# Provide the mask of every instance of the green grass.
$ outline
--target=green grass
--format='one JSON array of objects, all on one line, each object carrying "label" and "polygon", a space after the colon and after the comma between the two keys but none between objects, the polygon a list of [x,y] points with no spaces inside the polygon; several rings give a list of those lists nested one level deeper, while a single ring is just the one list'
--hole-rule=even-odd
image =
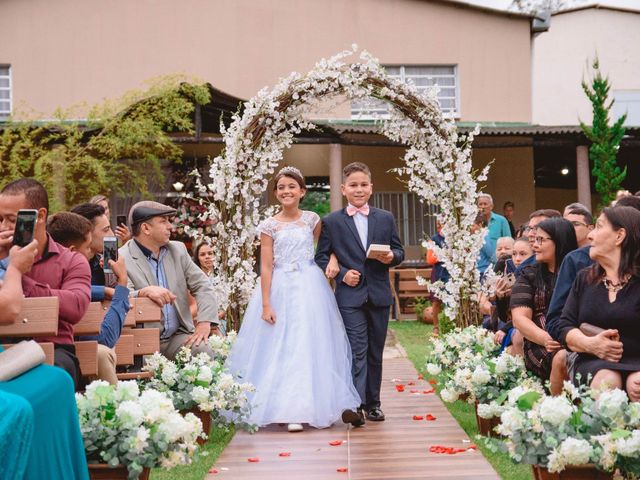
[{"label": "green grass", "polygon": [[170,470],[156,469],[152,470],[150,480],[173,480],[177,479],[184,480],[202,480],[207,476],[208,472],[224,449],[231,440],[235,432],[233,428],[226,430],[214,427],[207,444],[195,460],[191,465],[178,467]]},{"label": "green grass", "polygon": [[[416,321],[409,322],[391,322],[390,327],[394,332],[397,339],[405,350],[409,358],[420,373],[429,378],[425,368],[425,358],[430,349],[430,340],[432,333],[432,326]],[[530,465],[514,464],[506,453],[495,453],[488,450],[480,441],[476,443],[483,454],[489,461],[502,479],[515,480],[529,480],[533,478]],[[445,403],[445,406],[471,439],[475,438],[478,433],[473,405],[466,402],[459,401],[452,403]],[[440,387],[436,385],[436,389],[439,393]]]}]

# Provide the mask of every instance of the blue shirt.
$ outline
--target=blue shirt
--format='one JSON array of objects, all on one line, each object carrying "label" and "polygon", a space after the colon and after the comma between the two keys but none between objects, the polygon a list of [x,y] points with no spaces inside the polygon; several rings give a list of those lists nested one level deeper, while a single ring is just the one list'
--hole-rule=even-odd
[{"label": "blue shirt", "polygon": [[84,336],[79,338],[82,340],[97,340],[97,342],[110,348],[114,348],[120,337],[126,316],[130,308],[129,297],[129,290],[126,286],[116,285],[114,295],[109,308],[102,322],[99,335],[95,336]]},{"label": "blue shirt", "polygon": [[1,260],[0,261],[0,280],[4,280],[5,275],[9,265],[9,258],[7,255],[7,257]]},{"label": "blue shirt", "polygon": [[482,274],[486,271],[488,267],[496,262],[495,249],[495,243],[490,236],[488,232],[484,239],[484,243],[480,251],[477,262],[477,267],[478,271]]},{"label": "blue shirt", "polygon": [[489,236],[495,243],[499,238],[504,237],[511,237],[511,231],[509,227],[509,224],[505,217],[502,216],[493,212],[491,212],[490,218],[488,224]]},{"label": "blue shirt", "polygon": [[[168,252],[167,247],[161,247],[158,258],[154,257],[152,251],[134,240],[147,259],[150,267],[151,272],[154,276],[159,286],[170,290],[164,267],[163,261]],[[172,336],[179,328],[180,324],[175,306],[171,304],[165,304],[163,308],[164,329],[160,339],[166,339]]]},{"label": "blue shirt", "polygon": [[586,246],[571,252],[565,256],[558,273],[554,290],[546,317],[546,323],[545,328],[554,339],[558,342],[560,333],[557,328],[558,322],[574,281],[579,271],[594,264],[594,261],[589,257],[590,246]]}]

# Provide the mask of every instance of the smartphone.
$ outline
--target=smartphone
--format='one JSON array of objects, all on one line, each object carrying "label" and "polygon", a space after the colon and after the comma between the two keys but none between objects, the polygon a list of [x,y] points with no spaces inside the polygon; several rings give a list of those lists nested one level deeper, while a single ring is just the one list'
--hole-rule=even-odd
[{"label": "smartphone", "polygon": [[23,247],[32,242],[34,235],[38,215],[38,211],[34,209],[22,209],[18,211],[13,238],[13,244],[18,246]]},{"label": "smartphone", "polygon": [[126,215],[117,215],[116,220],[116,226],[127,225],[127,219]]},{"label": "smartphone", "polygon": [[108,236],[103,238],[103,271],[106,273],[114,273],[109,265],[109,260],[113,260],[114,262],[118,260],[118,241],[117,237],[113,236]]}]

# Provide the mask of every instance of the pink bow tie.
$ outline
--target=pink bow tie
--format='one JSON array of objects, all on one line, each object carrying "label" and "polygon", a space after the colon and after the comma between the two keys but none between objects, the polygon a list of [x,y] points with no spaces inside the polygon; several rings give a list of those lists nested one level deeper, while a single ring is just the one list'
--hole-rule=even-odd
[{"label": "pink bow tie", "polygon": [[346,210],[348,215],[353,217],[356,213],[360,213],[365,216],[369,216],[370,208],[368,204],[366,204],[359,208],[351,205],[348,205]]}]

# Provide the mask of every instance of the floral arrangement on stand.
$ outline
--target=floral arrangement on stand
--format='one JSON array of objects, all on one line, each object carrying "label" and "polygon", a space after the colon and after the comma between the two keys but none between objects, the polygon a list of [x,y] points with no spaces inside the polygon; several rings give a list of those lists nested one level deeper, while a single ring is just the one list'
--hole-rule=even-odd
[{"label": "floral arrangement on stand", "polygon": [[[242,113],[234,115],[232,124],[227,128],[221,125],[225,145],[223,153],[212,160],[208,182],[202,180],[196,170],[196,192],[186,194],[202,205],[207,205],[208,211],[202,219],[217,219],[214,230],[219,242],[215,254],[214,285],[233,328],[237,329],[244,309],[255,285],[254,258],[256,228],[262,217],[260,205],[268,180],[283,157],[283,151],[291,146],[296,134],[316,127],[308,118],[312,112],[331,109],[345,100],[380,99],[390,105],[390,119],[380,122],[381,132],[391,139],[407,146],[404,167],[396,171],[408,178],[408,187],[424,201],[440,206],[439,218],[446,241],[446,248],[435,248],[436,254],[450,273],[452,279],[445,285],[437,282],[432,289],[444,302],[447,315],[460,326],[478,323],[479,275],[475,267],[477,254],[483,243],[484,232],[471,233],[471,228],[476,215],[477,182],[486,180],[487,168],[476,175],[472,167],[471,154],[472,134],[465,138],[458,135],[454,121],[443,116],[435,89],[421,94],[415,86],[387,76],[377,59],[365,51],[360,54],[359,62],[350,62],[349,58],[357,52],[355,44],[353,48],[328,59],[321,59],[308,74],[293,73],[283,79],[271,90],[265,88],[245,104]],[[198,236],[198,232],[189,228],[188,233]]]},{"label": "floral arrangement on stand", "polygon": [[170,397],[164,393],[149,389],[140,393],[138,385],[135,381],[119,382],[117,386],[113,386],[103,381],[95,381],[88,385],[84,394],[76,394],[76,398],[82,435],[87,456],[89,463],[105,463],[114,468],[122,465],[127,468],[129,480],[138,479],[143,470],[156,467],[167,469],[191,463],[198,447],[196,441],[203,432],[200,420],[192,414],[182,415],[176,410]]},{"label": "floral arrangement on stand", "polygon": [[507,452],[514,462],[531,464],[538,476],[548,473],[558,473],[576,467],[597,469],[612,475],[616,472],[626,478],[637,478],[640,474],[640,403],[629,402],[626,393],[618,389],[602,391],[591,390],[586,387],[577,388],[565,381],[565,389],[561,395],[549,396],[534,390],[525,391],[515,389],[510,392],[508,402],[501,416],[501,423],[496,429],[505,437],[501,440],[491,440],[489,445]]},{"label": "floral arrangement on stand", "polygon": [[[254,428],[245,422],[249,416],[251,407],[248,396],[255,389],[250,383],[237,383],[231,374],[227,372],[222,361],[217,358],[213,360],[205,353],[193,355],[189,348],[183,347],[172,361],[157,352],[148,358],[143,369],[152,373],[153,377],[144,384],[144,388],[163,392],[171,398],[177,408],[182,411],[191,411],[198,410],[204,413],[201,418],[205,424],[205,433],[209,433],[206,423],[211,417],[216,426],[231,423],[249,430]],[[226,358],[230,344],[229,340],[220,342],[220,359]]]}]

